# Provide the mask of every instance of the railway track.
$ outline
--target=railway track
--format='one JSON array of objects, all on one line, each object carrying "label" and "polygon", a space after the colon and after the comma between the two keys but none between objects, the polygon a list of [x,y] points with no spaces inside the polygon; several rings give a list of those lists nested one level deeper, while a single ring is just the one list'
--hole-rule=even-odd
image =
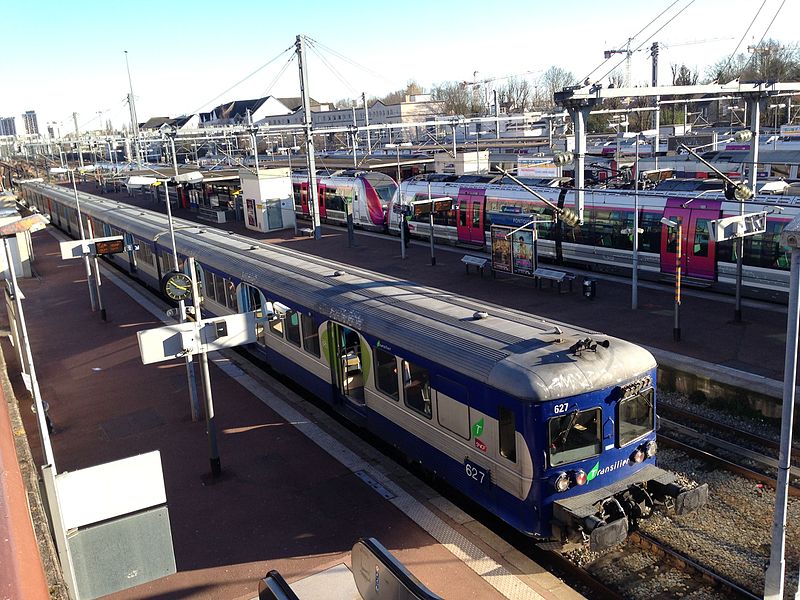
[{"label": "railway track", "polygon": [[[705,432],[696,430],[676,422],[661,418],[662,429],[659,433],[659,444],[663,447],[670,447],[730,471],[750,480],[766,485],[774,489],[777,485],[777,480],[772,474],[778,470],[778,460],[743,446],[712,436]],[[790,471],[789,496],[800,497],[800,468],[793,466]],[[765,446],[770,446],[778,453],[777,445],[774,441],[742,431],[742,438],[763,440]],[[725,425],[730,433],[739,431]],[[674,434],[669,436],[668,431]]]}]

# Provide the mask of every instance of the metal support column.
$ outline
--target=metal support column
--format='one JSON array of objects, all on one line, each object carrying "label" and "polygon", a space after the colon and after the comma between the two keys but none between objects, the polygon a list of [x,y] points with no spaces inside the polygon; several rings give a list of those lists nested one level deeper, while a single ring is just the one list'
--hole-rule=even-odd
[{"label": "metal support column", "polygon": [[304,121],[303,125],[306,133],[306,147],[308,174],[308,199],[309,209],[312,215],[313,230],[315,239],[321,239],[319,207],[317,200],[318,196],[312,124],[308,86],[308,77],[307,66],[305,62],[304,43],[304,36],[296,35],[296,51],[298,58],[300,77],[301,96],[303,108]]}]

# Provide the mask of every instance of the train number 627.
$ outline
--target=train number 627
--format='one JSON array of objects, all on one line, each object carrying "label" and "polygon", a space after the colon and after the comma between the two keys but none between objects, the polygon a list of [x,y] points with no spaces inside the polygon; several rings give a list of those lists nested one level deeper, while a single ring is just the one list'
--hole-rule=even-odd
[{"label": "train number 627", "polygon": [[475,481],[480,484],[488,483],[489,481],[488,475],[487,471],[475,465],[468,460],[465,460],[465,472],[467,477]]}]

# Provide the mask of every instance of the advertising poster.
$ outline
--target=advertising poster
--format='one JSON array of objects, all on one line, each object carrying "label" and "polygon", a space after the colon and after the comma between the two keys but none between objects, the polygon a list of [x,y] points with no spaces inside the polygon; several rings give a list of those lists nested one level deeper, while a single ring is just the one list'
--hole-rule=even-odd
[{"label": "advertising poster", "polygon": [[512,272],[512,260],[511,243],[510,239],[505,237],[513,230],[511,228],[503,227],[495,227],[493,226],[491,230],[492,256],[492,269],[499,271]]},{"label": "advertising poster", "polygon": [[533,232],[529,230],[518,230],[513,235],[513,272],[519,275],[532,276],[535,269],[533,255]]},{"label": "advertising poster", "polygon": [[246,206],[247,224],[252,227],[256,227],[257,223],[255,207],[255,200],[248,198],[245,202]]}]

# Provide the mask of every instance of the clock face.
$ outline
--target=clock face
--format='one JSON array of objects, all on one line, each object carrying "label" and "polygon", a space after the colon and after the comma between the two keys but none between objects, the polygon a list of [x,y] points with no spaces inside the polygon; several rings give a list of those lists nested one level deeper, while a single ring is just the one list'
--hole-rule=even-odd
[{"label": "clock face", "polygon": [[187,275],[181,272],[172,272],[167,274],[163,281],[163,290],[166,296],[173,300],[178,301],[187,300],[192,294],[192,285],[191,278]]}]

